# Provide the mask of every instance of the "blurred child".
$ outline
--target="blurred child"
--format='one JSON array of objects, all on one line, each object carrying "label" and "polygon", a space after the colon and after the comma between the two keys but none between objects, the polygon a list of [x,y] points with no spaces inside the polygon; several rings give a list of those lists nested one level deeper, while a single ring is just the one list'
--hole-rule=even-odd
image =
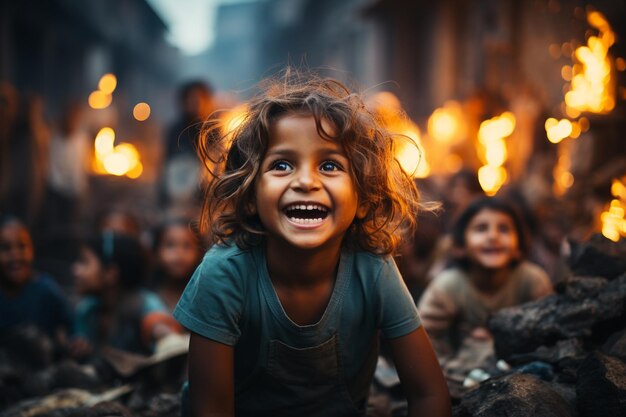
[{"label": "blurred child", "polygon": [[524,260],[527,254],[528,246],[526,234],[520,218],[511,205],[497,198],[481,197],[469,204],[457,220],[452,230],[454,265],[440,273],[427,288],[419,304],[419,310],[425,327],[442,362],[453,357],[467,338],[487,339],[491,338],[486,326],[489,316],[503,308],[538,299],[553,292],[547,273],[538,266]]},{"label": "blurred child", "polygon": [[142,288],[147,266],[146,257],[138,241],[134,238],[108,231],[101,233],[85,242],[81,248],[79,258],[73,265],[76,291],[84,297],[76,307],[76,338],[73,343],[75,356],[83,356],[95,348],[107,345],[119,349],[139,353],[151,353],[155,342],[161,338],[180,329],[169,313],[166,307],[157,295]]},{"label": "blurred child", "polygon": [[96,219],[96,230],[99,232],[109,231],[134,237],[141,238],[141,227],[139,218],[132,211],[119,207],[115,207],[101,212]]},{"label": "blurred child", "polygon": [[18,326],[34,325],[58,342],[62,342],[73,327],[73,313],[70,305],[57,283],[47,274],[33,271],[34,252],[33,245],[29,231],[21,221],[15,217],[5,215],[0,217],[0,335]]},{"label": "blurred child", "polygon": [[[408,400],[409,415],[447,416],[451,414],[447,387],[411,297],[391,256],[408,225],[403,219],[414,219],[418,206],[416,185],[393,158],[393,138],[365,108],[362,100],[337,81],[305,77],[289,71],[250,103],[244,122],[232,133],[232,144],[226,152],[224,170],[218,173],[208,192],[205,212],[215,245],[208,251],[182,296],[173,315],[192,332],[189,353],[189,403],[192,416],[352,416],[365,415],[368,393],[377,359],[379,332],[389,341],[400,379]],[[203,156],[215,156],[215,149],[228,143],[207,141],[201,143]]]},{"label": "blurred child", "polygon": [[154,239],[154,247],[156,266],[154,284],[158,290],[158,294],[172,312],[184,289],[201,259],[202,255],[199,235],[190,225],[190,220],[179,218],[167,222],[156,231]]}]

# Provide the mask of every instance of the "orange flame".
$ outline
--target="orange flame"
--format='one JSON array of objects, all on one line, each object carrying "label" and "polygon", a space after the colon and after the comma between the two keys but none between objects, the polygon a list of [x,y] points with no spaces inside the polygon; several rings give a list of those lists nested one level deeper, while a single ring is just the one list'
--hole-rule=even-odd
[{"label": "orange flame", "polygon": [[93,167],[95,172],[99,174],[108,174],[118,176],[126,176],[134,179],[139,177],[143,170],[143,166],[140,161],[140,157],[139,153],[134,145],[127,143],[121,143],[116,146],[114,145],[115,137],[115,133],[113,129],[109,127],[104,127],[98,133],[94,141],[94,150],[95,157]]},{"label": "orange flame", "polygon": [[507,171],[503,166],[508,157],[508,153],[505,138],[509,137],[514,131],[516,121],[514,115],[510,112],[505,112],[500,115],[482,122],[479,128],[478,136],[479,146],[479,155],[485,164],[478,171],[478,177],[480,185],[487,195],[494,195],[506,181],[508,177]]}]

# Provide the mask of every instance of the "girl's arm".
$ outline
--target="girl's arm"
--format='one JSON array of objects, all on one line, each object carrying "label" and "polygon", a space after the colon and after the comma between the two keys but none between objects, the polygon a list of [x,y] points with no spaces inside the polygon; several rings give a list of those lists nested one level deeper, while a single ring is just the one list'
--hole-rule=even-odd
[{"label": "girl's arm", "polygon": [[451,417],[451,404],[447,385],[436,357],[423,326],[419,328],[404,336],[390,340],[394,362],[408,401],[409,416],[416,416],[420,415],[436,417]]},{"label": "girl's arm", "polygon": [[233,347],[219,343],[203,337],[195,333],[191,333],[188,358],[189,364],[189,401],[192,417],[234,417],[234,386],[233,363]]}]

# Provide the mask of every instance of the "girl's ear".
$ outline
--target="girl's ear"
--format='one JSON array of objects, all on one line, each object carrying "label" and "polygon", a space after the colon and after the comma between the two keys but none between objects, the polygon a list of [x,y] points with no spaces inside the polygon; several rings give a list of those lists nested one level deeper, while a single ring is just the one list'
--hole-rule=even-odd
[{"label": "girl's ear", "polygon": [[370,208],[369,204],[364,202],[360,202],[357,208],[356,215],[356,219],[361,219],[365,218],[368,213]]}]

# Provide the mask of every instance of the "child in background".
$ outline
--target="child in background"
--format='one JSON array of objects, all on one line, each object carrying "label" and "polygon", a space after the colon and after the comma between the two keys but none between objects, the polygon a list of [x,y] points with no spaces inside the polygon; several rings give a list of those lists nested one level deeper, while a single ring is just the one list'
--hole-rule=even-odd
[{"label": "child in background", "polygon": [[122,350],[138,353],[151,353],[155,342],[168,334],[179,331],[179,327],[157,295],[142,288],[147,266],[146,258],[140,244],[135,238],[110,232],[103,232],[86,241],[80,251],[80,256],[73,266],[76,290],[83,298],[76,307],[76,327],[73,345],[75,355],[80,357],[90,353],[92,349],[107,345]]},{"label": "child in background", "polygon": [[457,220],[452,231],[454,265],[436,276],[424,293],[418,305],[423,324],[432,340],[440,361],[446,370],[446,363],[452,363],[462,346],[471,339],[492,340],[486,327],[488,318],[498,310],[541,298],[553,292],[548,275],[540,267],[524,260],[528,250],[527,237],[519,216],[510,204],[497,198],[481,197],[469,204]]},{"label": "child in background", "polygon": [[119,207],[115,207],[103,211],[97,216],[96,223],[96,230],[99,232],[109,231],[134,237],[141,238],[141,232],[142,230],[139,218],[131,211],[127,209]]},{"label": "child in background", "polygon": [[202,257],[199,234],[190,226],[190,220],[180,218],[168,221],[157,230],[154,237],[154,246],[156,269],[154,283],[160,297],[169,309],[173,311],[184,289]]},{"label": "child in background", "polygon": [[189,358],[189,404],[192,416],[356,416],[365,414],[369,389],[377,361],[379,331],[389,340],[402,385],[408,398],[409,415],[450,416],[450,401],[445,382],[411,297],[391,257],[407,223],[403,219],[414,219],[418,207],[416,186],[393,157],[393,138],[365,108],[361,99],[334,80],[301,77],[289,71],[252,101],[242,125],[216,143],[206,140],[218,136],[207,134],[199,152],[207,159],[232,138],[232,144],[225,154],[223,167],[209,187],[204,213],[215,245],[208,251],[187,287],[173,315],[191,331]]},{"label": "child in background", "polygon": [[0,218],[0,335],[4,335],[8,331],[19,326],[34,325],[57,342],[63,343],[73,326],[73,312],[70,304],[53,278],[44,273],[38,273],[33,270],[34,250],[30,234],[26,227],[18,218],[3,214]]}]

